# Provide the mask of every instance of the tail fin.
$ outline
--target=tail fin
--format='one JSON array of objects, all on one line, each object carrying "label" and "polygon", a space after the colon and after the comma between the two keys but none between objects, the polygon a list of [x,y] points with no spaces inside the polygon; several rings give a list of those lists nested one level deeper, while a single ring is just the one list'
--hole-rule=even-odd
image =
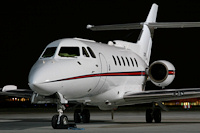
[{"label": "tail fin", "polygon": [[152,22],[156,22],[157,14],[158,9],[158,5],[157,4],[153,4],[150,11],[149,12],[149,13],[145,22],[147,23]]},{"label": "tail fin", "polygon": [[149,63],[150,59],[152,44],[152,39],[154,31],[154,28],[151,28],[146,25],[146,24],[151,23],[155,23],[156,21],[157,16],[158,6],[157,4],[153,4],[145,22],[143,23],[143,27],[137,42],[138,46],[139,44],[139,49],[138,53],[149,66]]},{"label": "tail fin", "polygon": [[130,49],[140,55],[143,60],[148,64],[149,64],[151,52],[152,42],[153,35],[154,33],[154,29],[161,28],[183,28],[200,27],[200,22],[156,22],[158,7],[158,5],[157,4],[153,4],[145,22],[139,23],[118,24],[112,25],[101,25],[99,26],[87,25],[87,29],[94,30],[92,31],[113,30],[127,30],[138,29],[142,29],[142,30],[139,37],[137,42],[136,45],[129,45],[129,49]]}]

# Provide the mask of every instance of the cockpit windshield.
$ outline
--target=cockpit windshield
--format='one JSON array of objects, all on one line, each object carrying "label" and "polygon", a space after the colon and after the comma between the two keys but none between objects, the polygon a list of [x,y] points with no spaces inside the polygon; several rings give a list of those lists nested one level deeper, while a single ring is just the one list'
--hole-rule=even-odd
[{"label": "cockpit windshield", "polygon": [[57,54],[61,57],[75,57],[80,56],[80,52],[79,47],[61,47],[59,53]]},{"label": "cockpit windshield", "polygon": [[44,58],[52,57],[55,53],[57,47],[50,47],[46,49],[42,56]]}]

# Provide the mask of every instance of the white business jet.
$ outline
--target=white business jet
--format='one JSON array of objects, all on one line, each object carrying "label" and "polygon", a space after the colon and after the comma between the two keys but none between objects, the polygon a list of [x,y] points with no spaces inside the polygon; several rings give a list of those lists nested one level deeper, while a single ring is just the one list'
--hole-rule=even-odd
[{"label": "white business jet", "polygon": [[[64,103],[76,102],[85,105],[97,106],[102,110],[113,110],[119,106],[149,103],[158,104],[162,109],[166,110],[166,107],[161,102],[178,99],[191,98],[200,96],[200,88],[174,89],[165,89],[145,91],[146,82],[149,80],[157,86],[163,88],[171,83],[175,77],[175,67],[170,62],[163,60],[156,61],[151,64],[149,64],[151,54],[152,40],[154,29],[161,28],[173,28],[196,27],[200,27],[200,22],[177,22],[157,23],[156,21],[158,6],[159,5],[153,4],[145,22],[141,23],[135,23],[112,25],[96,26],[88,25],[87,28],[94,31],[105,30],[119,30],[142,29],[141,33],[136,43],[134,43],[118,40],[108,42],[108,44],[98,43],[94,41],[90,40],[75,38],[57,40],[49,44],[39,58],[32,68],[29,75],[29,85],[32,91],[31,103],[56,103],[57,105],[58,115],[54,115],[52,118],[52,128],[60,128],[68,125],[68,117],[62,113],[65,109]],[[90,120],[90,114],[89,110],[83,108],[74,110],[74,121],[77,123],[81,122],[88,123]],[[161,111],[153,106],[152,109],[146,109],[146,122],[161,122]],[[11,86],[7,86],[2,89],[2,94],[13,95],[19,90]]]}]

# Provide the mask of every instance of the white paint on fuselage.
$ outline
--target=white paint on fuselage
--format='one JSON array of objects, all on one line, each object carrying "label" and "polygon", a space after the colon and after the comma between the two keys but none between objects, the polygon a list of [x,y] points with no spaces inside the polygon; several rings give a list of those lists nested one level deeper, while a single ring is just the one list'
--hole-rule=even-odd
[{"label": "white paint on fuselage", "polygon": [[[135,53],[131,50],[108,45],[102,43],[98,43],[91,41],[76,39],[62,39],[53,42],[46,47],[57,47],[55,54],[49,58],[42,58],[41,56],[32,68],[30,72],[29,79],[29,84],[31,89],[36,92],[42,95],[51,95],[57,92],[61,93],[67,100],[74,99],[90,99],[93,103],[107,101],[105,100],[113,101],[122,97],[126,92],[132,91],[138,92],[142,91],[143,85],[146,81],[146,76],[132,76],[128,75],[124,76],[117,75],[113,76],[108,74],[117,73],[134,72],[141,71],[145,72],[147,67],[146,63]],[[80,56],[76,57],[60,57],[58,54],[61,47],[64,46],[76,46],[80,48]],[[88,57],[84,57],[82,54],[82,47],[90,47],[96,55],[96,58]],[[112,56],[114,56],[117,63],[116,65]],[[134,63],[133,67],[131,59],[132,59]],[[136,65],[135,58],[137,61],[138,66]],[[121,65],[119,63],[118,58],[120,59]]]}]

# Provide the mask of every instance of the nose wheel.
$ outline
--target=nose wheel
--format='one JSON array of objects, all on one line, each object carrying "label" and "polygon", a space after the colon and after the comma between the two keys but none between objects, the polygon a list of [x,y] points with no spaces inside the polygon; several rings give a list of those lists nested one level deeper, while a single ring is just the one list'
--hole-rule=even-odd
[{"label": "nose wheel", "polygon": [[51,123],[53,128],[56,129],[67,129],[69,126],[68,117],[65,115],[63,115],[63,111],[66,109],[64,105],[60,104],[57,104],[57,107],[59,115],[54,115],[52,118]]},{"label": "nose wheel", "polygon": [[67,129],[69,127],[68,122],[68,117],[66,115],[62,115],[59,119],[59,115],[54,115],[52,118],[52,123],[51,121],[52,126],[54,129],[58,129],[63,128],[61,129],[66,128]]}]

